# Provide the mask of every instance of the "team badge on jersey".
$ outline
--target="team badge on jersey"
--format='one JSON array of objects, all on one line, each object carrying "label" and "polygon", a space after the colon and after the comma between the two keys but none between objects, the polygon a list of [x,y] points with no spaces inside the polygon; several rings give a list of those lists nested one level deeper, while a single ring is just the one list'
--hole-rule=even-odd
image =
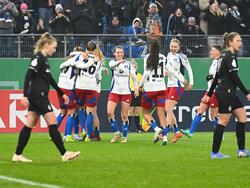
[{"label": "team badge on jersey", "polygon": [[31,64],[33,67],[37,66],[38,62],[37,63],[37,59],[33,59],[31,63]]},{"label": "team badge on jersey", "polygon": [[237,65],[235,59],[233,59],[232,64],[233,67],[237,67]]}]

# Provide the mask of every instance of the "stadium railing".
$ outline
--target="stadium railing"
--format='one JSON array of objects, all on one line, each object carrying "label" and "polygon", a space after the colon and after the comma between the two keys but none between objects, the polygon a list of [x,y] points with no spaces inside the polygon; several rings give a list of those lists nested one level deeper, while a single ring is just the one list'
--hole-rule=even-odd
[{"label": "stadium railing", "polygon": [[[57,51],[53,57],[57,57],[61,58],[65,57],[72,51],[75,46],[80,46],[84,48],[88,41],[93,40],[98,42],[103,52],[106,57],[112,57],[112,51],[115,46],[119,45],[123,47],[125,52],[126,57],[133,58],[139,58],[146,54],[148,50],[147,45],[147,39],[146,35],[133,35],[121,34],[123,35],[93,34],[54,34],[58,41],[58,46]],[[182,51],[190,57],[208,57],[209,48],[213,45],[220,45],[222,42],[222,36],[200,35],[165,35],[160,38],[160,41],[162,48],[161,52],[165,54],[168,52],[169,46],[169,41],[173,38],[177,38],[181,41],[182,45]],[[6,57],[29,58],[33,53],[34,44],[40,36],[39,34],[0,34],[0,57]],[[239,56],[244,57],[250,57],[250,34],[242,36],[243,45],[239,53]]]}]

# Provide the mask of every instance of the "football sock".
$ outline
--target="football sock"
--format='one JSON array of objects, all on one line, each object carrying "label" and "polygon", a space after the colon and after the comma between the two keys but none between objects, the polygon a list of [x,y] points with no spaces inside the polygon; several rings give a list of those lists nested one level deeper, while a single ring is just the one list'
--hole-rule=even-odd
[{"label": "football sock", "polygon": [[[140,120],[139,116],[134,116],[134,121],[136,126],[136,130],[140,130]],[[131,125],[131,124],[130,123],[130,125]]]},{"label": "football sock", "polygon": [[223,136],[223,134],[225,127],[220,124],[218,124],[214,131],[213,140],[212,152],[215,153],[219,152],[219,151],[221,144]]},{"label": "football sock", "polygon": [[52,140],[56,146],[59,151],[60,151],[61,155],[65,155],[63,154],[67,151],[66,150],[64,146],[62,138],[57,128],[57,124],[53,125],[48,126],[49,130],[49,133]]},{"label": "football sock", "polygon": [[70,114],[69,114],[67,118],[66,124],[67,130],[67,136],[72,135],[72,131],[74,124],[74,116]]},{"label": "football sock", "polygon": [[86,120],[87,130],[87,136],[90,137],[93,130],[93,123],[94,117],[92,112],[90,112],[87,116]]},{"label": "football sock", "polygon": [[153,120],[151,120],[150,125],[150,127],[154,130],[158,127],[155,121]]},{"label": "football sock", "polygon": [[119,129],[117,123],[115,119],[110,119],[110,124],[112,129],[114,133],[119,132]]},{"label": "football sock", "polygon": [[172,125],[173,131],[174,133],[178,133],[179,131],[179,129],[177,125],[175,124]]},{"label": "football sock", "polygon": [[94,136],[98,137],[100,134],[99,129],[100,128],[96,127],[94,129]]},{"label": "football sock", "polygon": [[80,109],[78,112],[78,114],[80,125],[83,131],[85,131],[85,121],[86,117],[85,112],[83,109]]},{"label": "football sock", "polygon": [[195,116],[193,121],[192,122],[190,129],[189,128],[190,133],[194,133],[197,129],[200,122],[202,118],[202,115],[200,114],[196,114],[196,116]]},{"label": "football sock", "polygon": [[122,130],[122,135],[123,137],[127,137],[128,133],[128,121],[124,122],[123,121]]},{"label": "football sock", "polygon": [[237,122],[236,127],[236,133],[238,148],[240,150],[244,150],[245,148],[245,123]]},{"label": "football sock", "polygon": [[79,133],[79,118],[77,114],[75,114],[74,119],[74,133],[77,134]]},{"label": "football sock", "polygon": [[20,132],[19,135],[18,143],[17,145],[16,152],[14,152],[18,155],[21,155],[25,147],[29,140],[31,133],[32,129],[26,126],[24,126]]},{"label": "football sock", "polygon": [[168,127],[164,127],[162,133],[163,136],[167,136],[168,132],[169,132],[169,128]]}]

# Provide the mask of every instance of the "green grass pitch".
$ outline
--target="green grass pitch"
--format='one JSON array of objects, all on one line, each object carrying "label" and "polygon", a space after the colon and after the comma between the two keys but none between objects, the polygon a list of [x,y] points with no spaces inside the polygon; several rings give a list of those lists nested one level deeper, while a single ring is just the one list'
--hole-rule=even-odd
[{"label": "green grass pitch", "polygon": [[[0,175],[42,183],[56,185],[62,187],[82,188],[83,187],[115,187],[113,188],[122,187],[129,188],[144,187],[142,188],[150,187],[155,188],[159,187],[174,188],[180,187],[185,188],[202,187],[216,187],[220,188],[225,187],[241,188],[250,187],[250,159],[238,159],[236,154],[237,150],[236,139],[234,133],[225,133],[221,149],[222,152],[231,156],[231,158],[224,160],[210,160],[210,155],[212,139],[212,133],[198,133],[191,139],[184,137],[175,144],[169,144],[163,147],[160,142],[155,144],[152,142],[153,134],[149,133],[136,134],[134,133],[129,134],[129,141],[125,144],[120,143],[113,144],[109,142],[112,136],[112,133],[102,133],[102,142],[96,142],[86,143],[82,142],[74,143],[66,143],[66,147],[70,150],[81,150],[81,157],[71,162],[62,162],[59,154],[52,142],[49,139],[48,134],[41,134],[33,133],[28,145],[24,151],[24,155],[33,160],[33,164],[14,163],[10,161],[16,145],[18,134],[8,134],[2,133],[0,136]],[[0,188],[14,188],[33,187],[31,186],[11,182],[0,179]],[[173,134],[169,135],[172,139]],[[250,136],[249,132],[246,137]]]}]

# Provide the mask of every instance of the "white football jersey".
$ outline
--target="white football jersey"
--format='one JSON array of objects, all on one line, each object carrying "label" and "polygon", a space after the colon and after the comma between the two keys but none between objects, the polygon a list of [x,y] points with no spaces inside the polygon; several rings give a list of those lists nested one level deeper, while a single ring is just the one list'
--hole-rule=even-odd
[{"label": "white football jersey", "polygon": [[[213,60],[210,66],[209,71],[209,75],[212,75],[214,79],[216,72],[218,71],[218,64],[220,60],[218,59],[214,60]],[[213,79],[212,79],[208,81],[208,91],[211,86],[213,81]]]},{"label": "white football jersey", "polygon": [[[58,87],[69,90],[73,90],[74,89],[75,79],[75,71],[76,71],[74,66],[71,66],[71,62],[74,61],[75,61],[77,55],[67,60],[63,63],[62,63],[60,67],[64,67],[60,69],[62,70],[61,71],[59,76]],[[65,65],[67,66],[62,66]]]},{"label": "white football jersey", "polygon": [[147,61],[149,54],[147,54],[144,59],[144,71],[142,80],[140,84],[142,86],[143,84],[144,91],[159,91],[166,90],[165,80],[165,76],[166,62],[166,58],[163,54],[159,54],[159,61],[158,68],[154,70],[148,70],[146,69]]},{"label": "white football jersey", "polygon": [[97,79],[99,76],[99,70],[101,67],[101,62],[97,60],[93,54],[88,54],[88,59],[83,59],[82,56],[79,56],[79,58],[76,63],[75,66],[77,69],[78,75],[77,73],[76,86],[77,89],[88,90],[96,90],[96,92],[98,88],[97,85]]},{"label": "white football jersey", "polygon": [[[167,56],[167,69],[170,68],[171,68],[179,74],[184,74],[181,69],[182,69],[182,65],[187,69],[189,77],[189,84],[192,85],[193,85],[193,75],[191,67],[187,57],[183,54],[182,53],[172,54],[170,51]],[[174,76],[170,74],[168,77],[167,87],[179,87],[179,85],[184,86],[181,82],[180,80],[179,80]]]},{"label": "white football jersey", "polygon": [[130,85],[130,75],[131,75],[134,81],[136,88],[138,85],[138,81],[137,83],[136,76],[135,71],[136,71],[133,67],[131,62],[129,61],[123,60],[126,62],[120,63],[122,61],[111,60],[109,63],[110,69],[111,67],[112,74],[111,87],[110,91],[111,93],[122,94],[131,94]]}]

